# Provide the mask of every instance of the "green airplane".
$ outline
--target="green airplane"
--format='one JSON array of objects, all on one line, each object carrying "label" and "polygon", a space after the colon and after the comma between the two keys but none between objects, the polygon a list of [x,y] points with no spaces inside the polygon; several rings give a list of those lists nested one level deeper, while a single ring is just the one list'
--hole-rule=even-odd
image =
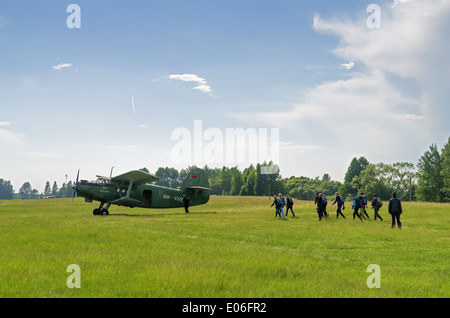
[{"label": "green airplane", "polygon": [[184,195],[190,199],[190,206],[202,205],[209,201],[209,196],[210,190],[207,175],[202,169],[194,168],[189,173],[180,188],[174,189],[149,183],[159,180],[156,176],[139,170],[133,170],[115,177],[109,177],[97,176],[98,179],[94,182],[90,182],[85,180],[79,180],[79,171],[78,169],[77,179],[73,188],[74,192],[73,199],[75,196],[84,197],[86,202],[100,201],[100,207],[93,210],[93,215],[109,215],[109,209],[111,205],[125,206],[132,208],[136,207],[145,208],[156,208],[160,209],[185,207],[182,200]]}]

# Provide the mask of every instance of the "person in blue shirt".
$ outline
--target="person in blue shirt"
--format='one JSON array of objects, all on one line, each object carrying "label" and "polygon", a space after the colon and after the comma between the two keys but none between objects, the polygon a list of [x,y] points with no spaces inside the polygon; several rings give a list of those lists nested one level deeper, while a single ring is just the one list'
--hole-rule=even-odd
[{"label": "person in blue shirt", "polygon": [[360,198],[356,198],[355,195],[352,194],[351,196],[353,201],[352,206],[353,210],[354,208],[353,218],[354,220],[357,215],[361,222],[363,222],[363,221],[359,213],[358,212],[362,205],[360,200],[358,199]]},{"label": "person in blue shirt", "polygon": [[336,198],[334,202],[332,204],[333,206],[336,202],[337,204],[337,217],[338,219],[340,214],[345,220],[347,218],[342,214],[341,208],[345,209],[344,201],[341,197],[337,191],[335,194]]},{"label": "person in blue shirt", "polygon": [[280,192],[278,195],[279,200],[280,198],[281,204],[281,212],[284,218],[284,216],[283,209],[286,204],[286,202],[284,198]]},{"label": "person in blue shirt", "polygon": [[275,205],[276,211],[275,217],[283,215],[283,219],[284,218],[284,214],[282,208],[282,202],[275,194],[274,199],[274,200],[271,206],[271,207]]}]

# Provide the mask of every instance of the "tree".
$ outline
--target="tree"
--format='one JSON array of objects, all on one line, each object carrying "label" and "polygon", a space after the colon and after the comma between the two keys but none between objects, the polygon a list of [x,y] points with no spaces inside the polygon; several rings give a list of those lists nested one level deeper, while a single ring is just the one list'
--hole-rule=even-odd
[{"label": "tree", "polygon": [[450,137],[449,137],[447,142],[444,146],[442,150],[442,156],[441,154],[442,162],[442,168],[441,173],[443,180],[443,194],[445,202],[450,202]]},{"label": "tree", "polygon": [[74,193],[74,189],[73,188],[74,186],[71,181],[69,181],[66,187],[66,193],[65,191],[64,197],[72,198]]},{"label": "tree", "polygon": [[414,164],[406,162],[397,162],[392,165],[393,172],[393,176],[391,180],[391,186],[396,193],[398,198],[406,200],[408,198],[411,202],[413,197],[412,188],[413,181],[416,177],[415,168]]},{"label": "tree", "polygon": [[257,164],[256,168],[256,172],[257,178],[255,188],[255,195],[262,196],[269,195],[269,196],[276,192],[276,193],[285,192],[284,187],[280,173],[279,166],[270,161],[269,163],[265,162],[261,165],[262,164]]},{"label": "tree", "polygon": [[439,152],[436,144],[432,144],[429,150],[420,158],[417,166],[418,168],[417,192],[419,200],[441,202],[444,200],[444,179],[441,173],[442,169],[442,158]]},{"label": "tree", "polygon": [[3,179],[0,179],[0,200],[9,200],[13,198],[13,196],[14,192],[13,187],[10,182]]},{"label": "tree", "polygon": [[243,185],[241,188],[239,195],[249,196],[253,196],[255,193],[255,188],[257,177],[255,168],[251,164],[250,167],[245,169],[244,171],[243,178]]},{"label": "tree", "polygon": [[44,192],[44,196],[50,196],[51,192],[51,189],[49,181],[47,181],[45,187]]},{"label": "tree", "polygon": [[148,173],[150,173],[148,169],[145,167],[142,168],[138,170]]},{"label": "tree", "polygon": [[25,182],[19,190],[19,195],[20,195],[22,199],[27,199],[31,198],[32,190],[31,184],[29,182]]},{"label": "tree", "polygon": [[173,188],[180,186],[179,179],[179,172],[174,168],[161,168],[161,167],[156,171],[155,175],[159,180],[154,184],[158,185]]},{"label": "tree", "polygon": [[52,190],[51,192],[52,196],[57,196],[58,194],[58,188],[56,180],[53,184]]},{"label": "tree", "polygon": [[355,193],[363,192],[370,197],[374,194],[383,199],[388,199],[394,191],[398,193],[397,197],[405,199],[413,198],[411,192],[412,190],[412,181],[415,176],[413,164],[405,162],[400,162],[390,165],[382,163],[374,164],[370,164],[361,172],[359,176],[355,176],[350,185],[356,190]]},{"label": "tree", "polygon": [[360,157],[358,160],[355,156],[351,162],[349,167],[345,175],[344,180],[344,184],[341,188],[339,192],[343,195],[345,196],[351,193],[356,193],[358,189],[354,187],[351,186],[354,177],[359,176],[362,171],[366,169],[366,168],[369,164],[369,161],[364,157]]},{"label": "tree", "polygon": [[243,177],[241,172],[237,169],[233,171],[232,179],[231,180],[231,184],[230,195],[239,195],[241,189],[243,185]]}]

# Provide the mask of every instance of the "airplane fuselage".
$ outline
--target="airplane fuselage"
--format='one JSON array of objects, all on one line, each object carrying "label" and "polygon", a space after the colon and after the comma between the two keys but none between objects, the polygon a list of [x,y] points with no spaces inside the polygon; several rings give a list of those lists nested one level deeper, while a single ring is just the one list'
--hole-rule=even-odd
[{"label": "airplane fuselage", "polygon": [[84,197],[87,202],[96,201],[105,203],[112,202],[119,200],[119,202],[114,204],[132,207],[151,208],[176,208],[183,207],[182,197],[185,194],[189,197],[191,206],[206,204],[209,200],[209,194],[204,192],[196,193],[196,191],[191,189],[176,189],[150,184],[144,184],[138,185],[132,188],[129,194],[129,198],[133,200],[133,205],[125,200],[121,204],[120,199],[127,196],[129,189],[129,185],[114,183],[104,184],[93,182],[81,181],[78,187],[78,196]]}]

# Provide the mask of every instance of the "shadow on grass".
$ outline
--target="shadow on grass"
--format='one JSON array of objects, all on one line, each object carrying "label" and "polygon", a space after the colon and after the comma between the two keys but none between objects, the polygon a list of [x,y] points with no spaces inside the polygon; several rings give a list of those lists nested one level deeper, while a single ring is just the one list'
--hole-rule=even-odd
[{"label": "shadow on grass", "polygon": [[[175,213],[157,214],[131,214],[123,213],[111,214],[108,216],[112,217],[116,216],[135,217],[156,217],[175,216],[183,216],[187,214],[183,212],[179,213]],[[212,212],[192,212],[188,213],[191,215],[196,214],[216,214],[218,213],[214,211]]]}]

